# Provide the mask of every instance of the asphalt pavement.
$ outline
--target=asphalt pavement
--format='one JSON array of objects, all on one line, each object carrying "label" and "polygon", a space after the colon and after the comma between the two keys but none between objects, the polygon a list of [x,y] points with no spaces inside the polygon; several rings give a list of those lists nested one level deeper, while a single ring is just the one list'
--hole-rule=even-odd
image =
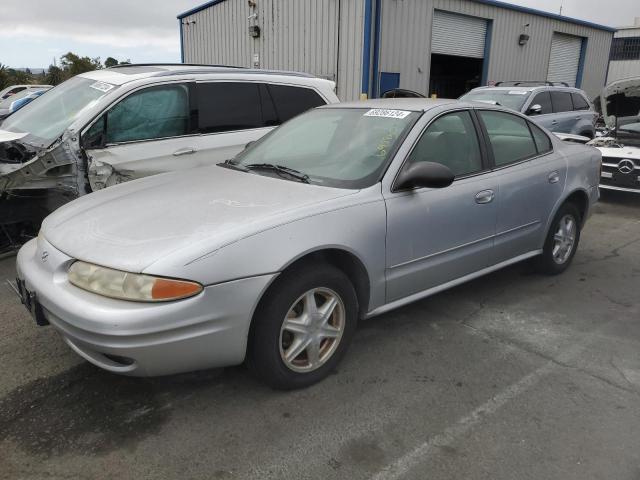
[{"label": "asphalt pavement", "polygon": [[[242,366],[155,379],[127,378],[104,372],[78,358],[50,327],[37,327],[9,289],[0,285],[0,478],[41,479],[399,479],[625,479],[640,480],[640,196],[609,194],[603,197],[583,233],[580,248],[569,271],[555,277],[536,275],[525,263],[511,267],[393,312],[361,323],[351,348],[336,372],[323,382],[303,391],[276,392],[255,381]],[[0,259],[0,283],[14,277],[14,258]]]}]

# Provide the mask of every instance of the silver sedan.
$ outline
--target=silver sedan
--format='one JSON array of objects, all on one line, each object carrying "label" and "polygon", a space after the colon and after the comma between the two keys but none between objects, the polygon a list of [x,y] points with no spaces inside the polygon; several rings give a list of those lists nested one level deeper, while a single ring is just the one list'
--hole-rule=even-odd
[{"label": "silver sedan", "polygon": [[22,247],[17,259],[18,285],[23,301],[39,324],[51,324],[78,355],[111,372],[140,376],[161,375],[246,362],[259,378],[277,388],[300,388],[321,380],[334,368],[349,346],[358,320],[378,315],[519,261],[531,258],[545,273],[558,274],[568,267],[578,247],[580,232],[597,197],[601,156],[597,149],[565,143],[516,113],[490,105],[426,99],[392,99],[333,105],[315,109],[284,124],[231,160],[218,165],[155,176],[116,186],[79,199],[57,210],[45,220],[39,236]]}]

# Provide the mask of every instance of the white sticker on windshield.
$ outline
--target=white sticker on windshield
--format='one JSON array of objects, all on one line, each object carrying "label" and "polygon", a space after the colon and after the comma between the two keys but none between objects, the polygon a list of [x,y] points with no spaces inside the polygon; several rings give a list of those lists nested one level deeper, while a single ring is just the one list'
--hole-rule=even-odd
[{"label": "white sticker on windshield", "polygon": [[95,89],[106,93],[107,92],[113,88],[114,88],[114,85],[113,85],[103,82],[98,81],[90,85],[90,87]]},{"label": "white sticker on windshield", "polygon": [[364,116],[377,117],[383,117],[390,118],[403,119],[411,113],[410,111],[397,110],[383,109],[371,109],[365,113]]},{"label": "white sticker on windshield", "polygon": [[530,92],[527,91],[519,90],[517,91],[509,91],[508,94],[513,95],[526,95]]}]

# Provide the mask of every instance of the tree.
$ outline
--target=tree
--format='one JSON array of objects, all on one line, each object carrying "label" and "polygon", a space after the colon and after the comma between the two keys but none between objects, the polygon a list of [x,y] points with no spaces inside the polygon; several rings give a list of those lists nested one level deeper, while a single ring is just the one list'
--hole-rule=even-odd
[{"label": "tree", "polygon": [[71,52],[69,52],[60,58],[60,63],[62,68],[65,72],[67,78],[90,71],[102,68],[102,65],[99,58],[81,57]]},{"label": "tree", "polygon": [[109,68],[115,66],[119,64],[118,60],[112,57],[107,57],[104,62],[104,64],[105,68]]},{"label": "tree", "polygon": [[63,71],[59,67],[52,65],[50,65],[47,73],[45,77],[45,82],[50,85],[57,85],[66,79]]}]

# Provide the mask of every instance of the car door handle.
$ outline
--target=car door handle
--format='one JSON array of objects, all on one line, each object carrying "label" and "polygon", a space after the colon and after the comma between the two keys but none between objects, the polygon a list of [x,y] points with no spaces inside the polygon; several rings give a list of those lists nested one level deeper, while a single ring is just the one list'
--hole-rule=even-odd
[{"label": "car door handle", "polygon": [[548,180],[550,184],[558,183],[560,179],[560,176],[558,171],[552,171],[548,176]]},{"label": "car door handle", "polygon": [[196,152],[197,151],[193,148],[184,148],[178,150],[173,153],[173,156],[179,156],[183,155],[192,154]]},{"label": "car door handle", "polygon": [[551,123],[554,125],[556,125],[558,123],[557,120],[553,120]]},{"label": "car door handle", "polygon": [[492,190],[485,190],[476,194],[475,199],[476,203],[479,204],[486,204],[492,202],[494,198],[494,191]]}]

